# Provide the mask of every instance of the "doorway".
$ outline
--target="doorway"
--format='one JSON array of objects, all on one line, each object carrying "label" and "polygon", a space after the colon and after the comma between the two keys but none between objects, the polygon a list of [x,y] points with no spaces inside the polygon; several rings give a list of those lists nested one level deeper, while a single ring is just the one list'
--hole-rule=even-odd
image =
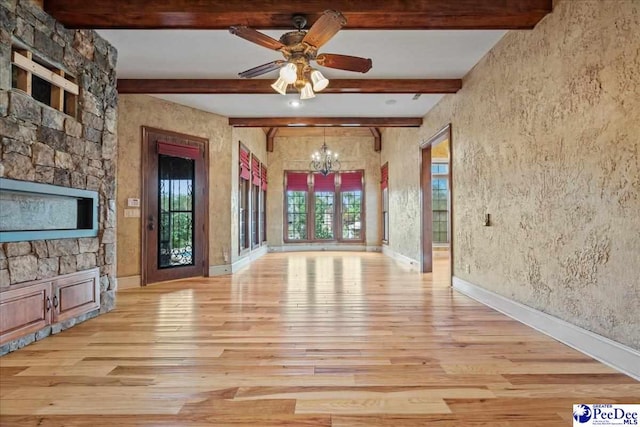
[{"label": "doorway", "polygon": [[178,133],[143,126],[143,157],[142,250],[142,284],[207,275],[208,241],[208,140]]},{"label": "doorway", "polygon": [[452,195],[452,175],[451,160],[452,156],[451,125],[447,125],[421,145],[421,190],[422,202],[421,225],[421,271],[425,273],[434,273],[434,283],[445,283],[450,286],[453,269],[453,250]]}]

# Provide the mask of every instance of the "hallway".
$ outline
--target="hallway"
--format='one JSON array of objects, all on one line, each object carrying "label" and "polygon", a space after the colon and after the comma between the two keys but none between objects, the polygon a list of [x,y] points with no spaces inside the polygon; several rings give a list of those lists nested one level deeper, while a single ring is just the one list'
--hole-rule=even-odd
[{"label": "hallway", "polygon": [[[569,426],[574,403],[634,403],[640,394],[640,383],[450,289],[446,274],[421,275],[378,253],[302,252],[268,254],[233,276],[193,279],[121,291],[114,311],[1,358],[1,426],[153,425],[158,426],[401,426]],[[443,268],[448,259],[436,259],[436,268]]]}]

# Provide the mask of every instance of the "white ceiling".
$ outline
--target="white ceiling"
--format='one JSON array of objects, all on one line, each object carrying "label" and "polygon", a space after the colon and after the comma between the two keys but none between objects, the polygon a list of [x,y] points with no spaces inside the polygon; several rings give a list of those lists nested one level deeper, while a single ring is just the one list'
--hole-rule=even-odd
[{"label": "white ceiling", "polygon": [[[258,65],[282,58],[280,53],[259,46],[232,35],[226,30],[102,30],[98,32],[118,49],[118,78],[236,78],[238,73]],[[320,52],[370,57],[374,66],[366,75],[319,67],[327,78],[462,78],[494,45],[506,31],[426,31],[404,30],[393,31],[343,30],[321,48]],[[321,116],[332,117],[342,116],[365,117],[421,117],[441,99],[442,95],[423,95],[416,101],[411,100],[412,95],[388,94],[320,94],[315,98],[304,102],[302,107],[294,109],[287,102],[296,95],[280,96],[275,91],[273,95],[156,95],[161,98],[226,116],[235,117]],[[276,39],[286,31],[263,31]],[[278,75],[275,71],[262,77],[275,79]],[[393,105],[386,104],[390,100],[396,100]]]}]

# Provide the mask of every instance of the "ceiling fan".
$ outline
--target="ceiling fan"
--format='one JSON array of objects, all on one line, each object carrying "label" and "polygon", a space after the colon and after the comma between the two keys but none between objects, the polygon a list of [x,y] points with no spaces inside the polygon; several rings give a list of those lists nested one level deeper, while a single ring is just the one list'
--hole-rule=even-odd
[{"label": "ceiling fan", "polygon": [[278,41],[265,34],[246,26],[233,26],[229,28],[230,33],[264,47],[281,52],[286,60],[276,60],[239,73],[241,78],[253,78],[275,70],[280,69],[280,75],[277,81],[270,86],[284,96],[290,83],[301,93],[300,99],[309,99],[315,96],[314,92],[320,92],[330,83],[319,71],[311,67],[310,62],[314,61],[321,66],[349,71],[365,73],[372,68],[372,59],[346,55],[318,53],[318,49],[330,40],[346,23],[346,19],[340,12],[333,10],[326,10],[308,31],[303,30],[307,22],[306,18],[301,15],[293,15],[293,23],[296,30],[283,34]]}]

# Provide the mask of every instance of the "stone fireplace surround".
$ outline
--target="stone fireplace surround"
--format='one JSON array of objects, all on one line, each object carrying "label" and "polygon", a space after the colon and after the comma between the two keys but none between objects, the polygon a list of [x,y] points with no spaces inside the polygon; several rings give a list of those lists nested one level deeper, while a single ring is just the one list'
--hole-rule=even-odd
[{"label": "stone fireplace surround", "polygon": [[[0,177],[16,180],[48,184],[98,192],[98,237],[23,241],[0,244],[0,293],[18,289],[31,282],[97,268],[99,272],[100,308],[11,341],[0,346],[0,355],[9,352],[82,321],[113,309],[115,305],[115,260],[116,236],[115,187],[117,144],[116,117],[117,100],[115,66],[117,51],[96,33],[88,30],[67,30],[48,15],[36,4],[28,0],[0,0]],[[75,77],[80,88],[77,117],[72,117],[37,101],[18,89],[12,89],[11,47],[16,43]]]}]

